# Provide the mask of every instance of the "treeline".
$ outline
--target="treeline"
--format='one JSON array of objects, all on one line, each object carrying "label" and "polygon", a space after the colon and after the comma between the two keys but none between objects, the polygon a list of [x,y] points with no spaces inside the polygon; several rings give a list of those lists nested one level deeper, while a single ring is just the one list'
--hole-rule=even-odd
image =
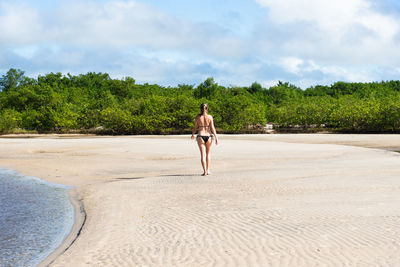
[{"label": "treeline", "polygon": [[84,132],[118,134],[154,134],[189,133],[193,125],[194,117],[198,114],[200,103],[207,102],[218,131],[229,133],[262,132],[266,122],[274,124],[276,129],[282,131],[294,128],[304,131],[325,129],[330,131],[353,132],[400,132],[400,81],[393,81],[374,83],[352,83],[338,82],[330,86],[316,86],[303,90],[291,84],[281,82],[269,88],[263,88],[257,81],[248,87],[226,87],[218,85],[213,78],[209,78],[197,86],[183,84],[176,87],[167,87],[151,84],[136,84],[134,78],[112,79],[106,73],[88,73],[75,76],[56,73],[41,75],[34,79],[25,76],[22,70],[11,69],[0,78],[0,133],[21,132]]}]

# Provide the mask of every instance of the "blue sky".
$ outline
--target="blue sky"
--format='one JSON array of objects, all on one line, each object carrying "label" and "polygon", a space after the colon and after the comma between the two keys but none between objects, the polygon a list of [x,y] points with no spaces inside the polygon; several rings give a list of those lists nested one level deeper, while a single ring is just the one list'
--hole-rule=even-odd
[{"label": "blue sky", "polygon": [[188,0],[124,0],[74,0],[70,1],[30,0],[2,0],[0,4],[0,74],[4,74],[10,67],[24,70],[28,76],[34,77],[51,72],[78,74],[90,71],[108,73],[115,79],[130,75],[139,83],[155,83],[167,86],[175,86],[179,84],[199,84],[208,77],[213,77],[220,84],[227,86],[247,86],[256,81],[269,88],[280,80],[287,81],[303,88],[319,84],[331,84],[337,81],[362,82],[400,79],[400,2],[396,0],[278,0],[233,0],[229,1],[215,0],[192,1]]}]

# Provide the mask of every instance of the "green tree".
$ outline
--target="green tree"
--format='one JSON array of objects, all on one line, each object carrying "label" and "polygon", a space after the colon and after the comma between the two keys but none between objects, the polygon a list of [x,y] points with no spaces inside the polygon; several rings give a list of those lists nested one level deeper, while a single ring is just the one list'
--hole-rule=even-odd
[{"label": "green tree", "polygon": [[194,91],[194,96],[197,98],[204,98],[211,99],[216,93],[218,89],[218,85],[214,80],[213,78],[207,78],[204,82],[199,85]]},{"label": "green tree", "polygon": [[280,104],[291,99],[295,99],[299,98],[303,96],[303,91],[299,88],[286,82],[284,83],[280,81],[279,81],[277,85],[269,88],[269,90],[265,92],[268,95],[272,98],[273,103],[278,104]]},{"label": "green tree", "polygon": [[262,84],[260,84],[256,82],[254,82],[248,89],[249,92],[253,94],[255,93],[259,93],[263,91],[264,90],[261,85]]},{"label": "green tree", "polygon": [[132,126],[133,121],[133,117],[128,111],[117,108],[112,108],[111,107],[104,109],[101,113],[102,122],[105,124],[103,125],[108,129],[112,130],[113,133],[118,134],[124,134],[131,133],[133,125]]},{"label": "green tree", "polygon": [[0,111],[0,133],[4,134],[6,133],[13,132],[11,131],[15,129],[21,127],[21,115],[19,112],[12,109],[5,109]]},{"label": "green tree", "polygon": [[24,75],[24,71],[17,69],[11,68],[7,73],[0,78],[0,90],[4,91],[8,91],[12,89],[14,89],[21,85],[33,83],[33,80],[25,76]]}]

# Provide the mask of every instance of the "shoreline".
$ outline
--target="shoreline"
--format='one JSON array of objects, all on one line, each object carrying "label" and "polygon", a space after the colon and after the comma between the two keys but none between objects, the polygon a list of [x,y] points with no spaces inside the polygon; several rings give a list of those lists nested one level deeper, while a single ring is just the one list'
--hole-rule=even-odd
[{"label": "shoreline", "polygon": [[[358,243],[358,237],[345,229],[359,229],[362,238],[364,229],[369,240],[375,238],[381,247],[370,241],[355,259],[376,264],[373,251],[378,257],[385,258],[391,250],[386,248],[380,239],[398,238],[389,234],[400,230],[395,221],[398,215],[390,206],[399,204],[398,165],[399,156],[389,151],[400,151],[400,135],[375,135],[281,134],[275,135],[220,135],[220,145],[213,148],[213,176],[200,177],[198,149],[188,136],[131,136],[43,135],[32,137],[0,137],[0,165],[27,175],[38,177],[48,182],[74,186],[68,193],[74,208],[74,225],[70,233],[57,249],[38,266],[81,266],[87,263],[94,265],[114,265],[119,262],[131,265],[188,265],[194,262],[174,262],[175,258],[169,258],[168,248],[177,246],[178,252],[196,248],[203,249],[199,255],[218,253],[225,260],[242,255],[240,251],[232,252],[237,246],[219,242],[221,237],[239,242],[240,246],[254,246],[257,253],[252,256],[257,262],[246,262],[251,265],[262,263],[272,266],[281,266],[268,251],[270,259],[259,257],[265,253],[261,248],[282,248],[281,253],[289,258],[298,254],[285,255],[285,245],[292,242],[299,251],[298,257],[315,253],[306,249],[315,247],[324,258],[352,250],[344,244]],[[333,228],[328,225],[337,217],[349,224],[338,223],[342,233],[331,233],[333,240],[321,240],[311,232],[306,237],[289,230],[300,220],[305,226],[318,219],[329,228],[317,228],[316,232],[330,232]],[[248,240],[249,236],[269,233],[291,238],[289,243],[277,243],[276,247],[259,239]],[[335,206],[338,214],[331,218],[326,213],[326,201]],[[383,218],[373,222],[361,212],[366,206],[373,218]],[[340,206],[339,201],[351,201],[350,212]],[[241,235],[240,225],[246,225],[246,231],[250,234],[236,239],[236,235]],[[308,258],[298,266],[322,264]],[[180,256],[182,260],[199,257],[195,252]],[[331,242],[339,250],[331,252],[323,248]],[[207,227],[210,223],[222,231],[215,234]],[[400,257],[387,257],[392,265],[400,262]],[[166,253],[159,260],[149,257],[158,253]],[[335,235],[347,241],[343,244],[335,242]],[[304,210],[310,217],[295,217]],[[165,247],[164,251],[153,245],[159,243]],[[280,218],[284,218],[285,227],[281,229]],[[272,228],[263,228],[274,222],[278,223]],[[192,239],[193,233],[200,234],[199,238]],[[190,243],[201,239],[206,243]],[[212,252],[205,249],[217,245]],[[223,266],[222,262],[216,260],[215,265]],[[362,198],[367,191],[368,202]],[[233,217],[223,217],[233,211]],[[392,227],[381,231],[386,224]],[[197,228],[185,228],[194,224]],[[250,194],[252,198],[246,198],[246,193]],[[253,222],[264,222],[253,226]],[[281,214],[285,209],[291,212]],[[324,205],[317,204],[322,200]]]},{"label": "shoreline", "polygon": [[69,199],[74,209],[74,223],[70,232],[58,247],[41,262],[39,263],[38,267],[43,267],[50,266],[57,258],[68,250],[73,244],[79,236],[85,224],[86,218],[86,214],[84,208],[83,202],[79,198],[79,196],[75,188],[68,190]]},{"label": "shoreline", "polygon": [[[238,140],[281,141],[291,143],[320,144],[330,144],[351,146],[369,148],[374,148],[391,151],[400,151],[400,134],[392,133],[367,133],[363,134],[353,133],[329,133],[265,133],[243,134],[220,134],[218,135],[229,139]],[[17,140],[22,139],[80,139],[131,138],[158,139],[158,138],[169,139],[179,139],[186,138],[191,135],[186,134],[144,135],[103,135],[74,133],[60,133],[38,134],[29,134],[23,133],[21,134],[0,134],[0,139],[13,139]],[[383,137],[392,137],[397,142],[392,146],[386,145],[382,145],[380,141],[375,142],[371,141],[362,143],[362,140],[354,140],[355,138],[360,139],[371,139],[371,137]],[[330,135],[339,137],[338,140],[329,140]],[[311,137],[316,139],[307,139]]]},{"label": "shoreline", "polygon": [[[68,225],[67,231],[65,231],[63,239],[58,240],[59,244],[56,247],[52,246],[36,255],[32,255],[33,257],[31,261],[35,262],[35,266],[49,266],[56,258],[67,250],[71,246],[78,236],[84,224],[86,217],[82,202],[80,201],[77,193],[75,188],[70,188],[65,191],[68,203],[72,208],[72,215],[73,221],[70,223]],[[64,184],[59,183],[55,183],[52,181],[35,176],[26,175],[20,172],[16,169],[12,169],[1,166],[0,168],[5,171],[9,172],[16,173],[21,180],[27,180],[24,182],[28,182],[32,180],[44,185],[57,188],[66,188],[71,187]]]}]

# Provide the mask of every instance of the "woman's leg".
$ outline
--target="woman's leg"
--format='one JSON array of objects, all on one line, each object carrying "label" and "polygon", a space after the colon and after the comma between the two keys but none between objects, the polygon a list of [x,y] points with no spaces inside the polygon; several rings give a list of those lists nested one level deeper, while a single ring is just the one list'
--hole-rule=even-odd
[{"label": "woman's leg", "polygon": [[207,175],[206,166],[206,146],[204,142],[201,138],[197,138],[197,141],[198,145],[201,155],[201,162],[203,170],[203,176]]},{"label": "woman's leg", "polygon": [[210,154],[212,143],[212,139],[210,138],[206,144],[205,142],[206,154],[206,164],[207,168],[206,169],[206,174],[208,175],[212,173],[209,171],[210,165]]}]

